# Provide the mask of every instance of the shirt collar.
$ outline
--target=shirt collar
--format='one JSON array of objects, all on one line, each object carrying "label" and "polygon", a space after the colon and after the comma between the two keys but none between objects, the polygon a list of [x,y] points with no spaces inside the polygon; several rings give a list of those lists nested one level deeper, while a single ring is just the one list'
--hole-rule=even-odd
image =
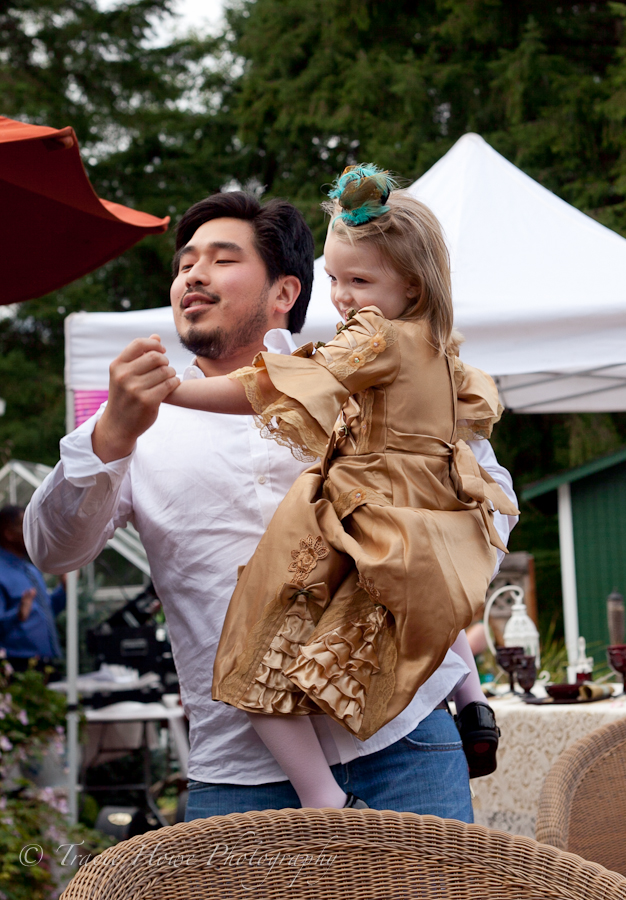
[{"label": "shirt collar", "polygon": [[[263,342],[268,352],[279,354],[288,355],[292,353],[297,347],[292,335],[287,329],[278,328],[269,330],[265,335]],[[186,367],[182,375],[182,381],[191,380],[205,377],[201,369],[196,364],[195,359],[192,364]]]}]

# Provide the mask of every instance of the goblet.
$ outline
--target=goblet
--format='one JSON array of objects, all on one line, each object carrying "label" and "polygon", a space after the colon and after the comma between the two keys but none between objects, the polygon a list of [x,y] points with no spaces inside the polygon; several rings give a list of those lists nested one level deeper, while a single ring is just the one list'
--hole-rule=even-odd
[{"label": "goblet", "polygon": [[515,694],[514,682],[515,674],[520,661],[524,656],[524,648],[520,646],[516,647],[496,647],[496,658],[498,665],[509,675],[510,691]]},{"label": "goblet", "polygon": [[516,672],[518,682],[524,691],[524,698],[534,698],[531,689],[535,682],[537,673],[536,668],[536,660],[535,656],[529,656],[523,655],[520,660],[517,667]]},{"label": "goblet", "polygon": [[626,644],[620,644],[607,647],[607,652],[609,663],[612,669],[623,676],[624,692],[626,695]]}]

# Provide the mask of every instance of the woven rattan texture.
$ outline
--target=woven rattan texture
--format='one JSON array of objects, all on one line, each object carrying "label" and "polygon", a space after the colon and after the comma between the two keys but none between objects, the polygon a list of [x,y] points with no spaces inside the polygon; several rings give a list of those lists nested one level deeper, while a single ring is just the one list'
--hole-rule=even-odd
[{"label": "woven rattan texture", "polygon": [[595,730],[568,748],[557,760],[546,777],[540,798],[536,829],[537,840],[580,855],[599,863],[605,867],[626,875],[626,718]]},{"label": "woven rattan texture", "polygon": [[420,900],[616,900],[626,900],[626,879],[593,863],[524,838],[436,817],[369,810],[284,810],[228,815],[179,825],[138,836],[103,852],[79,871],[62,896],[62,900],[256,900]]}]

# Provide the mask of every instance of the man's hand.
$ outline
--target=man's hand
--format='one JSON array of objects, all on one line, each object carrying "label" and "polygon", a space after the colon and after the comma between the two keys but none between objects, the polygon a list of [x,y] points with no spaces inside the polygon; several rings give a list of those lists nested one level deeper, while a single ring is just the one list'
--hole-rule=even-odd
[{"label": "man's hand", "polygon": [[18,613],[19,622],[24,622],[29,618],[32,608],[33,602],[37,593],[35,588],[31,588],[24,591],[21,597]]},{"label": "man's hand", "polygon": [[92,444],[95,454],[105,463],[128,456],[134,448],[137,438],[153,424],[157,417],[160,404],[179,384],[179,380],[165,355],[165,350],[157,334],[145,339],[137,339],[130,343],[111,364],[108,404],[92,435]]}]

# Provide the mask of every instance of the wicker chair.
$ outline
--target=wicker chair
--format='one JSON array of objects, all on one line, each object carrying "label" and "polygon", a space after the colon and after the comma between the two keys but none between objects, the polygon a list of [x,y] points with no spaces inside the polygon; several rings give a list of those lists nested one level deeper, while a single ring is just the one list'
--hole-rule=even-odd
[{"label": "wicker chair", "polygon": [[429,816],[369,810],[283,810],[240,814],[197,820],[138,836],[105,851],[81,869],[62,895],[62,900],[277,900],[419,900],[619,900],[626,900],[626,879],[593,863],[528,839]]},{"label": "wicker chair", "polygon": [[581,855],[626,876],[626,718],[594,730],[566,749],[552,766],[545,780],[540,798],[536,828],[536,837],[538,841]]}]

